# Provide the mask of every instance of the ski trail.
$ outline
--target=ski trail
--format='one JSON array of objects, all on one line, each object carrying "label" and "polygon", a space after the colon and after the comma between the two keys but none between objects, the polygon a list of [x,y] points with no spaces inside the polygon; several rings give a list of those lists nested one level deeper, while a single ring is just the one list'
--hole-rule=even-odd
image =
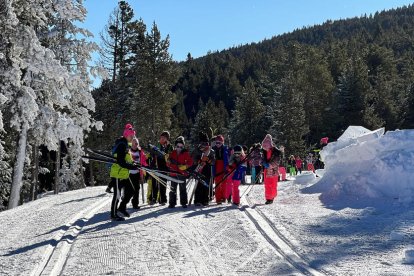
[{"label": "ski trail", "polygon": [[283,258],[293,267],[302,273],[306,275],[310,275],[321,276],[326,274],[311,267],[309,265],[293,248],[290,243],[286,242],[286,238],[282,236],[278,230],[274,227],[272,222],[268,219],[264,215],[261,211],[254,207],[250,201],[247,195],[241,199],[247,206],[247,208],[243,208],[241,209],[246,215],[260,233],[276,251],[279,255]]},{"label": "ski trail", "polygon": [[85,224],[97,211],[109,202],[110,198],[106,197],[91,205],[91,207],[83,210],[71,218],[69,222],[65,225],[68,230],[61,230],[55,235],[54,240],[57,242],[53,245],[49,244],[45,250],[42,261],[34,268],[30,274],[31,276],[48,275],[59,275],[61,272],[67,259],[72,244]]}]

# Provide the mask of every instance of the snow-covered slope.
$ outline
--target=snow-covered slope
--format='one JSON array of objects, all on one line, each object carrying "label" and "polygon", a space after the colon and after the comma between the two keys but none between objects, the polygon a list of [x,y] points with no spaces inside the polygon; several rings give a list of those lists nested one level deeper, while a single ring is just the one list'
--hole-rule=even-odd
[{"label": "snow-covered slope", "polygon": [[247,275],[412,275],[413,266],[408,263],[412,260],[411,241],[414,236],[413,211],[397,203],[382,209],[370,206],[338,209],[323,204],[319,198],[320,194],[310,191],[302,184],[287,181],[279,183],[279,195],[273,205],[264,205],[263,185],[241,186],[241,192],[247,191],[242,199],[243,206],[239,208],[229,205],[212,205],[207,208],[169,209],[164,206],[144,206],[138,211],[132,211],[131,217],[124,222],[108,221],[110,196],[103,194],[104,186],[63,193],[57,196],[51,195],[9,211],[0,213],[2,241],[0,245],[0,275]]}]

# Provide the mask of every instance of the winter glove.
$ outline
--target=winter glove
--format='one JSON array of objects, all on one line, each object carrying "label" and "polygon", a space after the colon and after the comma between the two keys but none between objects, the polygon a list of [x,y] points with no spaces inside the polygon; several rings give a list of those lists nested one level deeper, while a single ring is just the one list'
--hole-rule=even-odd
[{"label": "winter glove", "polygon": [[262,164],[265,169],[269,168],[269,163],[264,162],[263,164],[262,162]]},{"label": "winter glove", "polygon": [[178,165],[179,170],[183,171],[187,170],[188,167],[185,165]]},{"label": "winter glove", "polygon": [[164,157],[166,162],[169,162],[169,154],[165,154],[165,156]]}]

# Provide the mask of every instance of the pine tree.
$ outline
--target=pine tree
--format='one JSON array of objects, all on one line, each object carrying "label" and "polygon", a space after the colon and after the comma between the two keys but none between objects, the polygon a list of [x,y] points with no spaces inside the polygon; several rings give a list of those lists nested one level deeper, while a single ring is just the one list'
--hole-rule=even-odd
[{"label": "pine tree", "polygon": [[147,33],[144,40],[139,42],[143,44],[138,48],[134,58],[135,62],[132,75],[138,76],[134,81],[132,89],[131,108],[131,112],[129,117],[133,121],[139,136],[145,141],[154,141],[163,130],[171,128],[172,109],[176,102],[175,96],[171,90],[177,79],[177,71],[171,56],[168,51],[170,46],[169,35],[163,40],[157,26],[154,22],[149,33]]},{"label": "pine tree", "polygon": [[244,86],[240,97],[236,99],[235,109],[233,112],[230,124],[230,131],[233,144],[242,144],[251,145],[261,141],[266,134],[266,128],[263,127],[263,118],[265,115],[266,111],[265,107],[260,100],[261,96],[254,84],[253,80],[249,78]]}]

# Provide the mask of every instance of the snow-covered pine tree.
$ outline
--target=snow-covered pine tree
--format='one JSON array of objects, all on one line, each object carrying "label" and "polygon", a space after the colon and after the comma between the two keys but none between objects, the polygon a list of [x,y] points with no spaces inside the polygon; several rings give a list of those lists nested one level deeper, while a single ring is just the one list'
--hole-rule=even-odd
[{"label": "snow-covered pine tree", "polygon": [[[19,132],[19,136],[9,208],[18,206],[22,182],[28,135],[30,131],[32,142],[39,145],[45,145],[51,150],[58,150],[60,141],[70,142],[76,146],[76,159],[83,153],[81,147],[84,137],[84,130],[89,131],[94,124],[90,114],[94,107],[94,102],[89,91],[89,81],[87,61],[90,57],[90,51],[95,49],[95,45],[77,38],[79,34],[89,35],[86,31],[67,23],[83,19],[86,13],[80,1],[55,1],[51,2],[39,0],[33,1],[7,1],[7,22],[9,26],[4,34],[8,42],[8,53],[7,58],[10,65],[5,74],[13,74],[8,91],[9,95],[5,95],[8,100],[15,99],[10,104],[10,109],[13,115],[10,125]],[[52,22],[66,22],[63,30],[51,27]],[[62,34],[59,39],[53,40],[55,32]]]}]

